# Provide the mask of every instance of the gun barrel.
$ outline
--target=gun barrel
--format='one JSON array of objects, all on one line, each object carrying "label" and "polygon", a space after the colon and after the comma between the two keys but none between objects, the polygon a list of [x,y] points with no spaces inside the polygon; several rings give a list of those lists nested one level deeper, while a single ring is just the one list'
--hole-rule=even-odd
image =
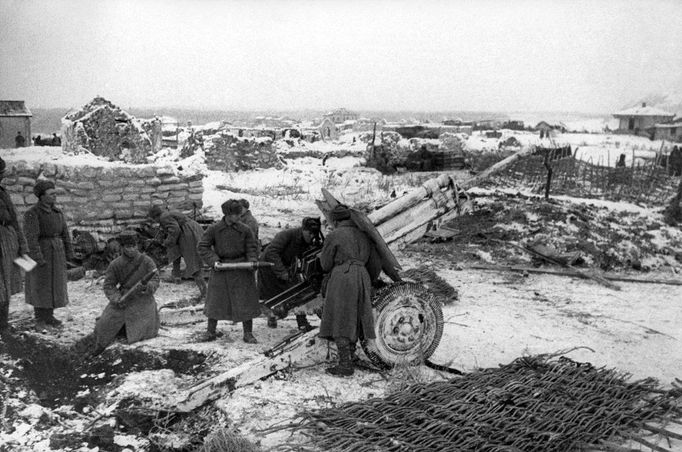
[{"label": "gun barrel", "polygon": [[270,267],[274,266],[274,263],[268,262],[263,262],[259,261],[257,262],[242,262],[226,263],[218,262],[214,264],[214,269],[220,271],[243,270],[254,270],[260,268]]}]

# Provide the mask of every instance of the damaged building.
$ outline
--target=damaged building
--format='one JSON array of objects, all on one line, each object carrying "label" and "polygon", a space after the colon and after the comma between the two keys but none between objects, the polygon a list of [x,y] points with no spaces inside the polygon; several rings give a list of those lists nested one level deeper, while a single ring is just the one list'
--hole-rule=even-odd
[{"label": "damaged building", "polygon": [[160,136],[157,140],[150,136],[157,130],[161,133],[160,128],[154,127],[145,131],[142,122],[108,100],[98,96],[80,109],[65,116],[62,120],[63,149],[68,152],[80,153],[86,150],[96,155],[106,157],[112,160],[119,160],[131,163],[146,163],[147,156],[153,153],[154,143],[160,143]]}]

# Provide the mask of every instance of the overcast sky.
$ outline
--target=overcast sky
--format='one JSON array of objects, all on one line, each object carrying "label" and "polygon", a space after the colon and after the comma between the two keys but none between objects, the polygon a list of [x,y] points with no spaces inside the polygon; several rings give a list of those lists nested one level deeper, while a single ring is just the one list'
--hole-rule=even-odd
[{"label": "overcast sky", "polygon": [[0,0],[0,99],[26,100],[30,107],[80,107],[98,94],[123,107],[173,107],[241,109],[324,109],[342,106],[362,110],[432,110],[612,112],[646,94],[682,91],[682,0],[540,0],[414,1],[334,0],[300,1],[156,0]]}]

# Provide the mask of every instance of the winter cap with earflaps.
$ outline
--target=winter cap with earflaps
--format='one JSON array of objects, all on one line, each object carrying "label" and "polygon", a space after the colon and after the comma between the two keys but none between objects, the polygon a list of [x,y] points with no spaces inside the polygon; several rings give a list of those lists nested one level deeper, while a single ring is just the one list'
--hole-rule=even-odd
[{"label": "winter cap with earflaps", "polygon": [[130,245],[137,245],[138,239],[138,235],[136,231],[130,230],[124,230],[119,234],[118,239],[119,243],[123,246]]},{"label": "winter cap with earflaps", "polygon": [[319,218],[311,217],[305,217],[302,221],[302,229],[307,230],[315,234],[319,233],[321,230],[321,221]]},{"label": "winter cap with earflaps", "polygon": [[43,179],[39,179],[36,183],[33,189],[34,195],[39,199],[47,190],[55,188],[55,184],[51,181]]},{"label": "winter cap with earflaps", "polygon": [[230,199],[221,204],[221,209],[224,215],[240,215],[242,212],[243,206],[238,200],[234,199]]},{"label": "winter cap with earflaps", "polygon": [[149,209],[148,213],[148,217],[151,218],[156,218],[160,216],[161,216],[162,212],[163,212],[160,206],[156,205],[154,205]]},{"label": "winter cap with earflaps", "polygon": [[347,219],[351,217],[350,209],[346,206],[342,204],[339,204],[333,208],[330,213],[330,216],[333,221],[339,221]]}]

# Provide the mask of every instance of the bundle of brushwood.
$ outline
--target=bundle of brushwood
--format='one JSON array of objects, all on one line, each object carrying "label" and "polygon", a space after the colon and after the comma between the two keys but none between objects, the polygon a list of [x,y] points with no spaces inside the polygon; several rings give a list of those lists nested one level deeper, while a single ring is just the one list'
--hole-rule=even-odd
[{"label": "bundle of brushwood", "polygon": [[678,379],[671,390],[662,390],[654,378],[630,382],[630,375],[609,368],[596,368],[589,363],[579,363],[563,356],[551,355],[538,355],[519,358],[507,365],[479,371],[444,382],[416,384],[386,397],[345,404],[330,408],[304,412],[290,428],[308,435],[321,450],[349,451],[370,450],[393,451],[563,451],[580,450],[624,451],[641,450],[622,445],[628,443],[658,451],[669,450],[654,443],[653,435],[668,439],[668,448],[672,437],[679,447],[681,434],[662,428],[672,422],[679,426],[682,415],[682,382]]}]

